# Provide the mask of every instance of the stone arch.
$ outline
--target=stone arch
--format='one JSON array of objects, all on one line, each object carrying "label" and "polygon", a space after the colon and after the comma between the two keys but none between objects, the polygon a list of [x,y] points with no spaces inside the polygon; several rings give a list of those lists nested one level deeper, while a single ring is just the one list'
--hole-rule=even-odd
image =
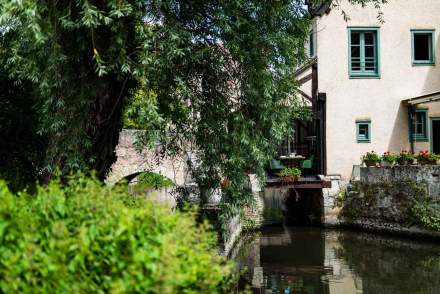
[{"label": "stone arch", "polygon": [[187,171],[186,156],[182,155],[162,158],[159,160],[155,150],[147,149],[140,151],[135,147],[136,134],[139,130],[131,130],[123,129],[120,134],[119,141],[115,151],[117,158],[116,162],[112,165],[111,170],[107,179],[107,183],[116,183],[124,179],[133,179],[142,172],[154,172],[162,175],[172,180],[175,185],[180,186],[184,185],[188,180],[189,176]]}]

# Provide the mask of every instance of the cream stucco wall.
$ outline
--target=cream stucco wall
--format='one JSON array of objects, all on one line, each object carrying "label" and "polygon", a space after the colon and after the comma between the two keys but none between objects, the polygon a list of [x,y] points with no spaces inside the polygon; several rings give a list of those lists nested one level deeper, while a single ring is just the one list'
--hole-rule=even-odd
[{"label": "cream stucco wall", "polygon": [[[411,29],[435,29],[435,43],[437,63],[439,65],[440,51],[439,35],[440,31],[440,0],[390,0],[382,9],[386,23],[380,23],[377,18],[378,11],[370,5],[365,8],[350,5],[343,0],[340,9],[333,9],[329,14],[318,18],[316,27],[319,82],[319,92],[327,93],[327,174],[340,174],[345,178],[350,177],[353,164],[360,164],[360,156],[371,149],[381,153],[387,151],[398,152],[402,149],[409,149],[407,109],[400,102],[405,99],[440,90],[440,66],[413,66],[411,59]],[[348,69],[348,26],[373,26],[380,27],[380,78],[370,78],[350,79]],[[356,143],[356,119],[366,117],[371,118],[371,143]],[[440,105],[432,104],[430,113],[440,113]],[[350,20],[346,22],[341,14],[342,8],[349,15]],[[417,148],[429,148],[429,143],[417,143]]]}]

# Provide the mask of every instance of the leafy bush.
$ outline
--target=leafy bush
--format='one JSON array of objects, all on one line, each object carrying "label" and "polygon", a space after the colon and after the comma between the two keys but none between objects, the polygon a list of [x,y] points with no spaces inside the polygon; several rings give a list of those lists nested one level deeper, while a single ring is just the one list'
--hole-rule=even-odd
[{"label": "leafy bush", "polygon": [[146,172],[139,175],[138,178],[137,188],[144,189],[158,189],[167,188],[173,186],[173,181],[168,178],[160,174],[152,172]]},{"label": "leafy bush", "polygon": [[0,293],[106,293],[218,293],[232,270],[232,265],[217,253],[215,234],[210,233],[206,224],[197,227],[193,213],[172,213],[155,203],[128,195],[125,187],[109,188],[92,179],[77,177],[62,188],[56,180],[45,187],[38,187],[34,195],[23,193],[15,195],[8,190],[4,182],[0,182]]}]

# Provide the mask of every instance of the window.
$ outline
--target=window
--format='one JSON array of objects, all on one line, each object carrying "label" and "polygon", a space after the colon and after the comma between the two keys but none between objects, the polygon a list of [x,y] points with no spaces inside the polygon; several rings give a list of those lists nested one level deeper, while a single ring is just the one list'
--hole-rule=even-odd
[{"label": "window", "polygon": [[434,32],[433,30],[411,30],[412,40],[412,61],[413,65],[432,65],[435,63]]},{"label": "window", "polygon": [[427,122],[427,110],[425,109],[418,109],[418,110],[413,111],[411,123],[412,121],[412,125],[411,127],[412,133],[411,137],[413,141],[428,141]]},{"label": "window", "polygon": [[356,121],[357,143],[370,143],[371,141],[371,121]]},{"label": "window", "polygon": [[350,77],[379,77],[379,28],[349,28],[349,69]]}]

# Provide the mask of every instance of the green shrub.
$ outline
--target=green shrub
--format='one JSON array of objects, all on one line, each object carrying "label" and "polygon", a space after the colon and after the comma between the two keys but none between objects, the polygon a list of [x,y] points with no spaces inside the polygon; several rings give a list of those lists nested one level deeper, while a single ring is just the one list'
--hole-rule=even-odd
[{"label": "green shrub", "polygon": [[232,265],[219,255],[216,245],[216,237],[209,230],[206,224],[198,226],[192,213],[171,213],[166,208],[142,198],[128,195],[125,187],[110,188],[102,185],[94,180],[79,177],[71,180],[63,189],[56,180],[45,187],[38,187],[34,196],[23,193],[15,195],[8,190],[4,182],[0,182],[0,292],[5,293],[142,293],[218,293],[232,270]]},{"label": "green shrub", "polygon": [[301,175],[302,174],[300,169],[295,167],[286,167],[280,171],[278,175],[281,177],[289,177],[291,176],[296,177],[300,177]]},{"label": "green shrub", "polygon": [[429,199],[426,199],[422,201],[417,201],[412,208],[412,213],[415,218],[421,225],[427,229],[435,231],[440,231],[440,203],[430,203]]},{"label": "green shrub", "polygon": [[144,173],[143,173],[138,176],[138,180],[137,187],[140,189],[158,189],[167,188],[173,186],[173,181],[168,178],[160,174],[152,172],[146,172]]}]

